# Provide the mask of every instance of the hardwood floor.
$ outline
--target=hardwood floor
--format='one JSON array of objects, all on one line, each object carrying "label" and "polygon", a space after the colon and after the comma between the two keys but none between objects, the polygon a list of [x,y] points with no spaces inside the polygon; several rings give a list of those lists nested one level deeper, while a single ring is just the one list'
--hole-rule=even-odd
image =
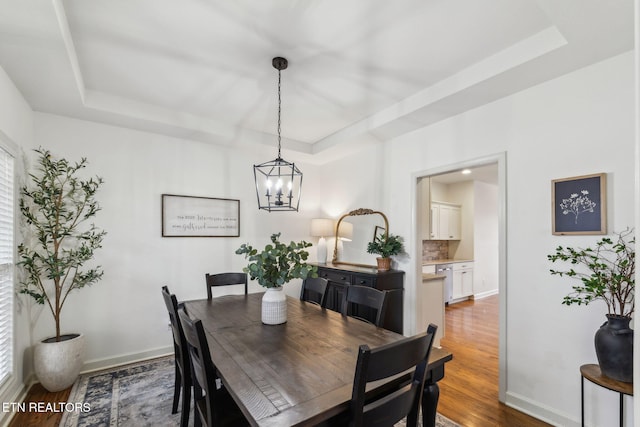
[{"label": "hardwood floor", "polygon": [[498,328],[499,296],[495,295],[474,301],[467,301],[451,305],[446,308],[446,337],[441,340],[441,345],[453,353],[454,359],[446,365],[444,380],[440,381],[440,398],[437,411],[465,427],[538,427],[550,425],[506,406],[498,401]]},{"label": "hardwood floor", "polygon": [[[543,427],[547,424],[499,403],[498,397],[498,295],[482,299],[454,304],[446,308],[446,336],[440,344],[454,353],[454,359],[447,364],[445,377],[440,383],[440,398],[438,409],[442,414],[465,427]],[[18,413],[8,427],[57,427],[62,414]],[[56,393],[47,393],[40,385],[36,385],[29,391],[26,401],[41,402],[65,402],[71,389]]]},{"label": "hardwood floor", "polygon": [[[62,412],[41,412],[29,411],[27,412],[17,412],[7,427],[57,427],[62,419]],[[53,403],[66,402],[70,394],[71,388],[59,392],[53,393],[49,392],[38,383],[30,388],[25,399],[28,408],[28,402],[36,402]]]}]

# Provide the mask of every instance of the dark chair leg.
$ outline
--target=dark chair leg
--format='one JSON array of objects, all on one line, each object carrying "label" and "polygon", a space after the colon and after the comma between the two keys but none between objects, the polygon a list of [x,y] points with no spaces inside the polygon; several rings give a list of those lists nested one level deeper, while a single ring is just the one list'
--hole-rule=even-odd
[{"label": "dark chair leg", "polygon": [[178,413],[177,412],[179,399],[182,381],[182,377],[177,362],[175,362],[175,376],[174,393],[172,407],[172,414]]},{"label": "dark chair leg", "polygon": [[418,412],[420,411],[411,411],[408,415],[406,421],[406,426],[409,427],[418,427]]},{"label": "dark chair leg", "polygon": [[[191,399],[191,384],[184,379],[183,378],[182,391],[182,402],[181,427],[187,427],[190,413]],[[194,416],[198,416],[195,413]]]}]

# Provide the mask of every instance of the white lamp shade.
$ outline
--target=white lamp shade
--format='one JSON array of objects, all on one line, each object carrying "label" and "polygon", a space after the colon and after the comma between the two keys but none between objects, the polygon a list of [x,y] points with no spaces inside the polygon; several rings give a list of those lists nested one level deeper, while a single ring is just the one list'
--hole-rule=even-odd
[{"label": "white lamp shade", "polygon": [[353,224],[349,222],[343,221],[342,221],[339,226],[339,232],[338,237],[342,240],[347,241],[351,241],[353,237]]},{"label": "white lamp shade", "polygon": [[329,219],[320,218],[318,219],[311,219],[311,236],[316,237],[325,237],[334,235],[335,224],[335,220]]}]

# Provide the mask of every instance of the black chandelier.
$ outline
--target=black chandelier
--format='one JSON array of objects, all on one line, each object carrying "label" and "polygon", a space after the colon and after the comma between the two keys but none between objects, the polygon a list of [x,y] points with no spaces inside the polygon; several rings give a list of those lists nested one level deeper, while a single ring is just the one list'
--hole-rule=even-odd
[{"label": "black chandelier", "polygon": [[285,58],[277,57],[272,60],[273,67],[278,70],[278,119],[277,123],[278,145],[278,154],[276,159],[254,166],[254,176],[259,209],[270,211],[298,211],[303,174],[294,164],[281,158],[281,71],[287,68],[288,62]]}]

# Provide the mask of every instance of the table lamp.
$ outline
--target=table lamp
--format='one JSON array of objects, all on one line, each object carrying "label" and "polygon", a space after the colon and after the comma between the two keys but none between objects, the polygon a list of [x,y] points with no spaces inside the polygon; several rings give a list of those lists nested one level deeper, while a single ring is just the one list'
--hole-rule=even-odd
[{"label": "table lamp", "polygon": [[323,264],[327,262],[327,248],[325,236],[334,236],[335,221],[331,219],[318,218],[318,219],[311,219],[311,236],[315,237],[319,237],[317,248],[317,262]]}]

